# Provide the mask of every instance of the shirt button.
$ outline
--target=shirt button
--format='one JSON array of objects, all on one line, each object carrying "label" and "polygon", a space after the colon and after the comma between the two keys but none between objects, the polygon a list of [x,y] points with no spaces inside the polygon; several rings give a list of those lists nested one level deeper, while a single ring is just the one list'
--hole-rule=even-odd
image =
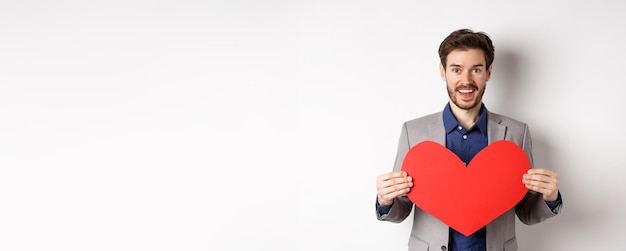
[{"label": "shirt button", "polygon": [[462,137],[463,139],[467,139],[469,137],[467,135],[463,135]]},{"label": "shirt button", "polygon": [[459,125],[457,128],[458,130],[462,130],[463,129],[462,126]]}]

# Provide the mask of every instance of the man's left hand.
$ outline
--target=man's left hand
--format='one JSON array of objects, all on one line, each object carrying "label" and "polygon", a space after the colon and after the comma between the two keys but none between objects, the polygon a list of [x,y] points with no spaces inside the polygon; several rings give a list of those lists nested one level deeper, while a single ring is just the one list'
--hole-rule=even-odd
[{"label": "man's left hand", "polygon": [[530,169],[527,173],[523,175],[523,179],[522,181],[528,189],[538,192],[542,194],[545,201],[550,202],[556,201],[558,197],[558,174],[554,171],[546,169]]}]

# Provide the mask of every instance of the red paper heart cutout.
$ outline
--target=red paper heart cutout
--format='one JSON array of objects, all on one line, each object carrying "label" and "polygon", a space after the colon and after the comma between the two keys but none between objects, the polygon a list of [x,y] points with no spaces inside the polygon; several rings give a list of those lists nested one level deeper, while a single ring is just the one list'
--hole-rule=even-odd
[{"label": "red paper heart cutout", "polygon": [[487,146],[474,157],[467,167],[452,151],[433,141],[424,141],[412,147],[407,154],[401,169],[413,178],[413,187],[407,195],[416,206],[429,213],[457,231],[467,236],[477,231],[499,216],[514,207],[524,196],[528,190],[522,182],[522,176],[531,168],[530,163],[523,149],[510,141],[500,140]]}]

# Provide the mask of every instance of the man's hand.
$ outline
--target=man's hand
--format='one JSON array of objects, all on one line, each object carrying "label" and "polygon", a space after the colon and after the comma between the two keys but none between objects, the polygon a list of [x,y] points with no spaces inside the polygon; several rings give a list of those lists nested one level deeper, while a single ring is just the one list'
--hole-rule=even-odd
[{"label": "man's hand", "polygon": [[550,202],[556,201],[558,196],[558,174],[554,171],[546,169],[530,169],[527,173],[523,175],[523,179],[522,181],[528,189],[538,192],[542,194],[545,201]]},{"label": "man's hand", "polygon": [[393,172],[384,174],[377,177],[377,185],[378,201],[379,205],[383,206],[387,206],[393,203],[394,198],[408,193],[410,189],[413,185],[412,181],[412,177],[408,176],[406,172],[402,171],[403,172]]}]

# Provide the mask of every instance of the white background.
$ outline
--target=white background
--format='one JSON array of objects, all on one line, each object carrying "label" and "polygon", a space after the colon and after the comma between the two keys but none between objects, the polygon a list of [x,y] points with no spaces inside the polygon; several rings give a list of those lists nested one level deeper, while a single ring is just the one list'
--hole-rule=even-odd
[{"label": "white background", "polygon": [[457,28],[470,28],[490,34],[497,49],[493,72],[484,101],[489,109],[529,123],[533,135],[536,166],[556,169],[560,174],[564,206],[562,214],[536,226],[517,225],[520,250],[622,250],[626,210],[623,147],[624,104],[625,2],[579,3],[564,1],[509,3],[492,1],[228,1],[0,1],[0,250],[406,250],[411,219],[399,224],[377,221],[374,215],[375,177],[391,170],[401,125],[404,121],[441,110],[447,100],[444,82],[439,78],[437,48],[442,39]]}]

